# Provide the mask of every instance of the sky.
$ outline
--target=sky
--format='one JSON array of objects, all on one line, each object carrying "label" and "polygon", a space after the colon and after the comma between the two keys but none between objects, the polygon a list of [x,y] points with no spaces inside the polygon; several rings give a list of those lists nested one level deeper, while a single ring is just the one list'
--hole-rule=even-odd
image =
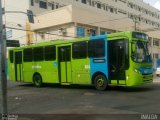
[{"label": "sky", "polygon": [[160,10],[160,0],[142,0],[145,2],[150,4],[154,7]]}]

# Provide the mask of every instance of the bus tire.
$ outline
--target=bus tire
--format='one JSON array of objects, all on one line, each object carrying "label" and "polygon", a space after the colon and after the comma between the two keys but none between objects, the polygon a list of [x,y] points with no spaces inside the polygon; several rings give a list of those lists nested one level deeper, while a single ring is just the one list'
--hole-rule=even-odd
[{"label": "bus tire", "polygon": [[36,87],[42,87],[42,78],[40,74],[35,74],[33,77],[33,82]]},{"label": "bus tire", "polygon": [[96,89],[102,91],[106,90],[106,89],[108,85],[107,80],[105,76],[101,74],[99,74],[95,76],[94,79],[94,85]]}]

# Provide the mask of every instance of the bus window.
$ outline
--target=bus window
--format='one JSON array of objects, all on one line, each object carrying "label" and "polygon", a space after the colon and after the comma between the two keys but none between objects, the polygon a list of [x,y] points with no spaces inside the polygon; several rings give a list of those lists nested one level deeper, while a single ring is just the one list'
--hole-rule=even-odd
[{"label": "bus window", "polygon": [[32,62],[33,58],[33,54],[32,51],[33,53],[32,48],[26,48],[28,49],[24,49],[23,52],[23,58],[24,62]]},{"label": "bus window", "polygon": [[15,63],[18,64],[22,64],[22,52],[20,51],[16,52],[15,53]]},{"label": "bus window", "polygon": [[13,50],[9,51],[9,54],[10,62],[13,63]]},{"label": "bus window", "polygon": [[45,61],[49,61],[57,59],[56,58],[56,47],[54,46],[45,46],[44,51],[44,53]]},{"label": "bus window", "polygon": [[79,42],[73,43],[72,48],[72,57],[76,59],[80,59],[88,57],[87,56],[87,42],[83,41],[85,42]]},{"label": "bus window", "polygon": [[43,47],[35,47],[37,48],[33,48],[33,55],[34,61],[43,61],[44,60]]},{"label": "bus window", "polygon": [[102,39],[98,40],[93,40],[88,42],[88,53],[89,57],[96,58],[100,57],[104,57],[105,55],[105,41]]}]

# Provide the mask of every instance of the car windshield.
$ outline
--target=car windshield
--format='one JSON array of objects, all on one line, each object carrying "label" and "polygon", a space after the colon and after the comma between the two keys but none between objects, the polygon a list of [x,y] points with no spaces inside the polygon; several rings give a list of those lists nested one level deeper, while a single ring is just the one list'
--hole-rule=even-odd
[{"label": "car windshield", "polygon": [[139,40],[136,42],[132,42],[132,59],[136,62],[151,62],[151,56],[149,54],[148,45],[147,47],[147,42],[144,42]]}]

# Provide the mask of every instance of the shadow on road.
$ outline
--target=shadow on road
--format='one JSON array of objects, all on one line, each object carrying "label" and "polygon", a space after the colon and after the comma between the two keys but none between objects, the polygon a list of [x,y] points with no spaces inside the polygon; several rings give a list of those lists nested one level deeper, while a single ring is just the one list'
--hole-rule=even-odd
[{"label": "shadow on road", "polygon": [[[105,90],[108,91],[114,91],[129,92],[143,92],[152,91],[158,89],[159,85],[155,84],[151,84],[149,85],[134,87],[130,87],[114,86],[110,86]],[[78,89],[82,90],[80,89],[89,90],[93,90],[98,91],[93,87],[95,86],[83,85],[68,85],[52,84],[45,84],[40,88],[36,88],[39,89],[47,88],[60,89]],[[20,84],[17,86],[22,87],[32,87],[30,88],[36,87],[32,84]]]},{"label": "shadow on road", "polygon": [[109,90],[112,91],[117,91],[130,92],[142,92],[151,91],[157,89],[153,86],[146,86],[132,87],[125,87],[117,86],[115,87],[110,87]]}]

